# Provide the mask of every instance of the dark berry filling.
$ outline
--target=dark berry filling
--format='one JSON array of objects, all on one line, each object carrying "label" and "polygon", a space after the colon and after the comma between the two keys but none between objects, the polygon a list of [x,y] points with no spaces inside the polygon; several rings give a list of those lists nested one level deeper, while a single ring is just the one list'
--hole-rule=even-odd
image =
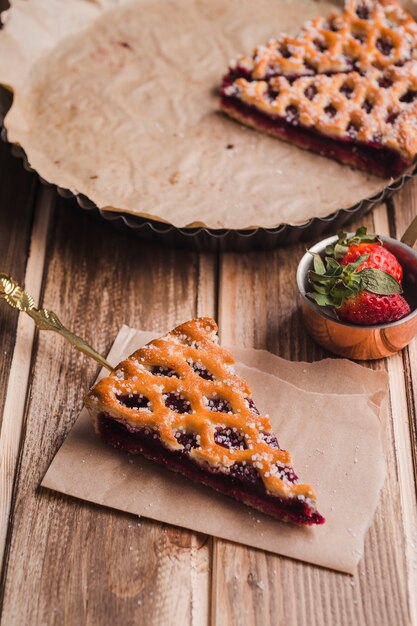
[{"label": "dark berry filling", "polygon": [[279,474],[282,478],[286,478],[286,480],[292,483],[299,479],[298,478],[298,477],[295,473],[292,467],[282,467],[284,468],[279,468]]},{"label": "dark berry filling", "polygon": [[408,90],[404,95],[400,97],[400,102],[409,103],[413,102],[417,96],[417,91],[412,90]]},{"label": "dark berry filling", "polygon": [[350,99],[353,92],[353,88],[349,85],[346,83],[340,88],[340,92],[348,99]]},{"label": "dark berry filling", "polygon": [[285,118],[288,123],[296,125],[299,121],[299,112],[296,106],[292,105],[289,105],[286,109],[286,114]]},{"label": "dark berry filling", "polygon": [[207,408],[212,411],[227,413],[233,413],[232,407],[226,399],[219,397],[206,398],[207,402]]},{"label": "dark berry filling", "polygon": [[327,46],[325,41],[322,41],[317,39],[313,41],[314,45],[318,51],[322,53],[326,51],[327,50]]},{"label": "dark berry filling", "polygon": [[311,75],[316,74],[317,70],[317,69],[313,62],[307,59],[304,60],[304,65],[306,69],[307,70],[306,75]]},{"label": "dark berry filling", "polygon": [[352,139],[355,139],[360,129],[360,127],[359,123],[350,122],[350,123],[347,128],[347,132]]},{"label": "dark berry filling", "polygon": [[255,127],[289,142],[322,155],[330,157],[348,165],[371,172],[379,176],[385,177],[398,176],[406,169],[410,162],[405,160],[398,152],[389,148],[382,146],[377,136],[369,143],[358,142],[356,138],[358,127],[352,122],[348,128],[349,139],[332,139],[321,134],[313,128],[304,127],[299,125],[297,116],[288,116],[288,110],[285,118],[268,115],[251,106],[247,105],[236,97],[222,96],[222,105],[225,111],[236,111],[241,117],[257,125]]},{"label": "dark berry filling", "polygon": [[200,377],[206,380],[211,380],[209,381],[215,380],[214,376],[202,365],[200,364],[192,363],[191,366],[193,368],[194,372],[198,374]]},{"label": "dark berry filling", "polygon": [[361,19],[366,20],[369,18],[369,11],[368,7],[364,4],[361,4],[357,7],[356,12],[357,16]]},{"label": "dark berry filling", "polygon": [[325,107],[324,111],[327,116],[331,118],[335,117],[337,113],[337,109],[332,105],[327,105],[329,106]]},{"label": "dark berry filling", "polygon": [[190,413],[191,409],[191,405],[188,399],[179,394],[173,393],[168,393],[165,399],[165,405],[171,410],[181,414]]},{"label": "dark berry filling", "polygon": [[233,84],[236,80],[240,78],[244,78],[250,82],[253,80],[250,71],[244,68],[237,66],[236,68],[232,69],[223,77],[222,86],[223,89]]},{"label": "dark berry filling", "polygon": [[239,449],[243,450],[247,448],[244,436],[242,434],[231,428],[219,427],[215,429],[214,438],[216,444],[229,449]]},{"label": "dark berry filling", "polygon": [[186,451],[189,451],[190,449],[198,447],[196,434],[192,433],[186,433],[178,431],[175,433],[175,437],[180,444],[183,445]]},{"label": "dark berry filling", "polygon": [[386,89],[390,88],[393,84],[393,81],[386,77],[382,77],[384,78],[379,79],[378,83],[381,88],[386,88]]},{"label": "dark berry filling", "polygon": [[367,99],[363,102],[362,108],[364,111],[369,114],[372,111],[373,107],[373,103]]},{"label": "dark berry filling", "polygon": [[[231,475],[245,483],[258,486],[259,488],[263,487],[263,482],[257,470],[251,465],[236,463],[230,469]],[[289,482],[294,483],[298,478],[294,471],[291,467],[285,467],[277,465],[277,476]]]},{"label": "dark berry filling", "polygon": [[389,124],[394,124],[396,120],[399,115],[399,112],[390,112],[387,117],[385,121]]},{"label": "dark berry filling", "polygon": [[389,39],[385,38],[379,38],[376,42],[376,47],[383,55],[388,56],[390,55],[393,48],[393,44],[392,43]]},{"label": "dark berry filling", "polygon": [[285,45],[281,46],[279,51],[282,57],[285,58],[289,58],[291,57],[291,53]]},{"label": "dark berry filling", "polygon": [[363,32],[355,32],[353,33],[352,34],[353,38],[360,42],[360,43],[364,43],[366,39],[366,34]]},{"label": "dark berry filling", "polygon": [[251,398],[246,398],[246,402],[250,410],[254,413],[258,415],[259,415],[259,412]]},{"label": "dark berry filling", "polygon": [[162,366],[152,366],[151,371],[153,375],[157,376],[174,377],[179,378],[178,374],[173,370],[170,368]]},{"label": "dark berry filling", "polygon": [[275,101],[279,94],[279,92],[269,86],[268,89],[268,96],[271,102]]},{"label": "dark berry filling", "polygon": [[277,438],[276,437],[273,433],[262,433],[261,436],[264,442],[271,447],[276,449],[280,449]]},{"label": "dark berry filling", "polygon": [[305,91],[304,93],[306,97],[310,100],[314,100],[313,99],[317,93],[317,90],[315,86],[314,85],[310,85]]},{"label": "dark berry filling", "polygon": [[149,403],[149,399],[141,394],[134,393],[128,394],[118,396],[118,401],[125,406],[129,408],[138,409],[143,408],[147,408]]},{"label": "dark berry filling", "polygon": [[255,486],[259,489],[261,489],[263,485],[262,480],[257,470],[251,465],[244,465],[240,463],[235,463],[230,469],[230,474],[236,479],[247,485]]},{"label": "dark berry filling", "polygon": [[177,451],[171,451],[162,444],[156,432],[144,428],[131,432],[121,423],[102,413],[98,419],[98,427],[100,435],[108,444],[133,454],[140,454],[160,464],[193,480],[197,481],[237,500],[241,501],[274,517],[304,525],[321,524],[326,520],[317,512],[313,512],[308,504],[297,499],[285,500],[272,496],[267,493],[256,469],[251,466],[243,466],[243,470],[235,464],[229,474],[217,472],[209,466],[203,467],[194,462],[189,456],[190,448],[197,447],[196,436],[183,433],[176,436],[177,440],[185,443],[184,449]]}]

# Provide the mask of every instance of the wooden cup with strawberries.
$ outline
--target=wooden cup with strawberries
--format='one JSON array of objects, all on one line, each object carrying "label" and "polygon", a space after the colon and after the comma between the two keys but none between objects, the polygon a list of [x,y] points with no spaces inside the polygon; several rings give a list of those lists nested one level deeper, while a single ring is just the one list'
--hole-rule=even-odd
[{"label": "wooden cup with strawberries", "polygon": [[308,280],[313,290],[305,295],[321,307],[332,307],[340,320],[363,326],[369,326],[390,323],[401,319],[410,313],[410,307],[402,294],[403,269],[395,255],[384,246],[382,241],[376,234],[368,234],[365,227],[358,229],[354,235],[349,237],[343,232],[339,233],[337,242],[326,247],[324,260],[318,253],[312,253],[314,260],[314,269],[308,272]]}]

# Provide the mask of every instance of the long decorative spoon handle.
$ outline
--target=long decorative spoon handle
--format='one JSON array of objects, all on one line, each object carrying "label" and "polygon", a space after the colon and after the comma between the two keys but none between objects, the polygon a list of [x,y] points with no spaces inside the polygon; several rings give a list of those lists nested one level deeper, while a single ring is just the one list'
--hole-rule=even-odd
[{"label": "long decorative spoon handle", "polygon": [[0,273],[0,299],[5,300],[8,305],[20,311],[28,314],[34,321],[37,327],[41,330],[47,330],[56,332],[61,335],[68,341],[78,350],[97,361],[101,365],[111,371],[113,368],[103,357],[79,337],[70,331],[64,326],[55,313],[46,309],[38,309],[35,305],[33,297],[22,289],[22,287],[11,277]]}]

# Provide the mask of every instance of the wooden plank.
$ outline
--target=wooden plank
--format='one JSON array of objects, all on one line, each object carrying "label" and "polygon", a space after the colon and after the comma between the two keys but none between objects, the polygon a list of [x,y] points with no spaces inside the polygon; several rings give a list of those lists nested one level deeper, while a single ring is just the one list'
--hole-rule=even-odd
[{"label": "wooden plank", "polygon": [[[204,626],[208,619],[210,544],[206,537],[73,500],[55,493],[37,489],[41,479],[81,408],[85,391],[95,378],[97,367],[54,335],[45,333],[40,335],[35,357],[34,375],[27,409],[25,437],[13,511],[12,533],[3,604],[3,623],[12,625],[63,624],[192,624]],[[67,325],[105,354],[122,323],[162,332],[198,313],[212,313],[215,308],[215,260],[208,256],[150,247],[133,236],[116,233],[106,223],[96,222],[67,202],[59,202],[51,234],[49,252],[44,274],[44,303],[56,311]]]},{"label": "wooden plank", "polygon": [[[298,625],[319,626],[323,624],[342,625],[376,625],[408,624],[410,620],[409,597],[407,587],[407,569],[405,555],[405,536],[401,515],[401,500],[398,488],[395,451],[392,445],[387,454],[388,475],[374,523],[366,538],[365,555],[354,577],[328,571],[280,557],[217,540],[213,560],[213,621],[218,624],[249,625]],[[295,271],[298,261],[305,249],[305,244],[269,253],[255,253],[246,255],[226,254],[221,258],[220,281],[219,318],[223,342],[265,348],[291,360],[314,360],[327,355],[309,339],[305,331],[296,299]],[[376,368],[385,368],[384,361],[371,365]],[[372,220],[369,216],[363,223],[372,228]],[[392,424],[390,420],[388,438],[393,438]]]},{"label": "wooden plank", "polygon": [[401,498],[401,507],[405,539],[404,544],[407,568],[407,580],[410,608],[411,624],[417,624],[417,554],[415,542],[417,537],[417,519],[416,486],[413,471],[413,449],[410,434],[409,407],[407,400],[407,390],[406,379],[403,366],[403,357],[400,353],[389,358],[388,365],[393,419],[394,437],[396,452],[398,473],[399,491]]},{"label": "wooden plank", "polygon": [[[417,624],[417,551],[416,547],[417,527],[417,428],[416,405],[417,381],[417,338],[415,338],[401,355],[389,360],[390,387],[393,408],[395,436],[399,475],[400,491],[402,498],[402,507],[406,537],[406,552],[408,571],[408,587],[409,591],[411,620],[412,624]],[[392,234],[398,238],[402,236],[417,214],[417,180],[412,180],[403,190],[392,199],[389,212]]]},{"label": "wooden plank", "polygon": [[[3,561],[10,514],[12,494],[23,426],[26,397],[26,391],[29,385],[31,357],[35,333],[35,328],[32,320],[27,315],[19,315],[17,323],[16,341],[13,354],[4,408],[0,438],[0,560]],[[38,210],[33,229],[33,234],[24,282],[26,288],[31,295],[38,301],[41,289],[42,272],[45,256],[46,244],[51,206],[51,193],[45,190],[40,196],[40,201],[38,205],[42,204],[42,211]]]},{"label": "wooden plank", "polygon": [[[407,350],[404,351],[403,358],[403,363],[407,386],[407,402],[410,414],[410,433],[412,444],[414,475],[417,484],[417,415],[416,408],[417,386],[417,339],[414,339],[410,344]],[[390,205],[390,216],[393,232],[399,239],[403,235],[406,229],[417,215],[417,180],[413,178],[400,192],[394,196]]]},{"label": "wooden plank", "polygon": [[[36,178],[25,171],[21,160],[12,157],[9,146],[0,140],[0,272],[13,275],[18,281],[23,281],[25,273],[36,192]],[[5,306],[1,304],[0,317],[0,344],[1,348],[0,371],[0,428],[1,426],[1,416],[3,412],[7,385],[12,359],[16,332],[17,316]]]},{"label": "wooden plank", "polygon": [[[12,275],[23,283],[29,251],[30,234],[36,189],[35,177],[25,172],[21,161],[12,157],[9,146],[0,140],[0,271]],[[1,348],[0,371],[0,542],[0,564],[2,560],[7,532],[15,463],[18,454],[19,440],[18,428],[14,429],[16,433],[16,439],[11,429],[12,420],[14,427],[24,411],[18,410],[16,416],[11,406],[5,412],[6,390],[12,383],[10,377],[23,381],[23,391],[26,387],[24,371],[19,371],[18,360],[13,360],[13,352],[16,339],[17,315],[4,304],[0,304],[0,342]],[[8,423],[3,423],[4,412],[8,417]],[[22,342],[18,342],[18,348],[21,353]],[[29,273],[33,274],[33,265]]]}]

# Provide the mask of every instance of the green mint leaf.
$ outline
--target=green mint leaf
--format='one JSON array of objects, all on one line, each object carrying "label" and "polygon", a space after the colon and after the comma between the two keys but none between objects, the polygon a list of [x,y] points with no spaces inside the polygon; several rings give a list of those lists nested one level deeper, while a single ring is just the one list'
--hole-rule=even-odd
[{"label": "green mint leaf", "polygon": [[390,295],[402,293],[402,289],[397,280],[385,271],[371,268],[367,268],[358,273],[361,280],[361,288],[378,295]]},{"label": "green mint leaf", "polygon": [[343,285],[335,285],[330,291],[330,295],[332,299],[343,300],[355,294],[360,290],[358,289],[353,289],[342,284]]},{"label": "green mint leaf", "polygon": [[328,256],[325,258],[326,264],[326,271],[329,272],[329,270],[343,270],[343,266],[342,266],[333,258]]},{"label": "green mint leaf", "polygon": [[334,250],[333,254],[336,259],[341,259],[348,251],[348,245],[340,243],[338,243],[334,246]]},{"label": "green mint leaf", "polygon": [[315,283],[314,285],[314,289],[317,293],[325,295],[330,293],[331,289],[331,285],[327,284],[321,284]]},{"label": "green mint leaf", "polygon": [[325,284],[329,282],[329,277],[324,274],[320,274],[311,270],[308,273],[308,278],[309,282],[314,283],[318,283]]},{"label": "green mint leaf", "polygon": [[337,259],[342,258],[348,251],[350,245],[355,245],[363,243],[376,243],[383,244],[379,236],[373,233],[367,233],[366,227],[362,227],[358,228],[355,234],[349,237],[345,231],[340,231],[338,234],[338,241],[334,244],[326,247],[326,254],[330,255]]},{"label": "green mint leaf", "polygon": [[360,276],[359,274],[361,273],[353,273],[349,278],[349,285],[352,290],[359,291],[361,288],[362,281]]},{"label": "green mint leaf", "polygon": [[367,228],[363,226],[357,229],[355,234],[355,238],[361,238],[367,235]]},{"label": "green mint leaf", "polygon": [[330,306],[333,304],[331,299],[330,299],[328,295],[325,295],[314,292],[309,292],[311,293],[306,293],[306,296],[311,300],[320,306]]},{"label": "green mint leaf", "polygon": [[315,253],[311,253],[313,257],[314,263],[314,269],[317,274],[324,275],[326,271],[326,269],[323,261],[319,254]]},{"label": "green mint leaf", "polygon": [[357,229],[354,237],[350,239],[352,243],[382,243],[381,239],[377,234],[373,233],[367,233],[366,227],[361,227]]},{"label": "green mint leaf", "polygon": [[366,255],[360,255],[356,261],[349,264],[345,266],[347,269],[347,271],[354,271],[363,263],[367,261],[370,255],[368,254],[364,254]]},{"label": "green mint leaf", "polygon": [[339,308],[344,302],[346,298],[341,296],[340,297],[336,297],[332,298],[333,302],[333,306],[336,308]]}]

